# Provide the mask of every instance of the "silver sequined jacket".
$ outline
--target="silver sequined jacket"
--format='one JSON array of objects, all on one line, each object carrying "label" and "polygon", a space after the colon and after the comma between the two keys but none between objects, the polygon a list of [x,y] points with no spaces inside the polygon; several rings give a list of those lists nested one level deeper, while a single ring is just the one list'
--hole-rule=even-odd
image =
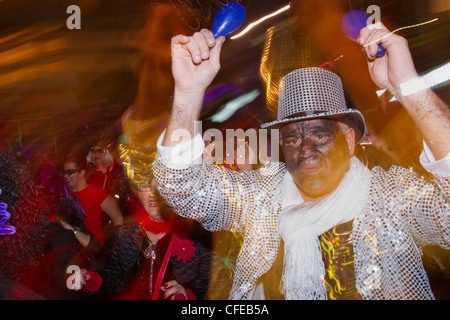
[{"label": "silver sequined jacket", "polygon": [[[362,215],[354,220],[353,228],[356,286],[363,299],[434,299],[421,259],[422,252],[421,245],[437,245],[449,249],[450,238],[449,179],[437,179],[427,182],[412,171],[394,165],[388,172],[376,166],[372,171],[372,177],[369,199]],[[207,230],[214,231],[223,229],[242,232],[244,236],[244,243],[238,258],[233,286],[229,296],[230,299],[246,299],[260,277],[269,270],[277,256],[280,240],[277,224],[278,213],[281,209],[281,181],[287,171],[284,163],[272,162],[255,171],[239,173],[204,163],[194,165],[187,169],[171,169],[164,165],[158,156],[154,164],[154,175],[159,185],[161,194],[179,215],[199,221]]]}]

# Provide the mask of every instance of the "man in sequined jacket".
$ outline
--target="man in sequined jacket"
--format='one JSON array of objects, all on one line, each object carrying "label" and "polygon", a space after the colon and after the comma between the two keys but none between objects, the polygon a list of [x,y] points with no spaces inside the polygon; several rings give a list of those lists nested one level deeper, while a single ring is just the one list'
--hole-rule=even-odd
[{"label": "man in sequined jacket", "polygon": [[[418,76],[405,39],[388,31],[381,23],[362,29],[358,40],[367,55],[370,76],[376,85],[391,92],[408,112],[424,136],[424,149],[421,156],[421,164],[434,174],[434,179],[426,180],[409,170],[394,166],[387,171],[380,168],[367,169],[353,155],[354,147],[366,130],[364,120],[359,111],[347,109],[340,79],[335,73],[319,68],[298,69],[285,76],[280,83],[278,120],[266,125],[280,129],[280,143],[286,163],[270,162],[258,170],[241,173],[225,170],[202,161],[204,145],[201,135],[195,135],[194,123],[199,117],[204,92],[220,69],[220,52],[225,38],[215,38],[209,30],[202,30],[190,37],[179,35],[172,38],[172,70],[175,82],[173,109],[167,128],[158,141],[158,155],[153,167],[161,194],[180,216],[196,219],[208,230],[234,229],[244,233],[244,242],[238,258],[230,299],[249,299],[261,297],[258,282],[272,267],[278,256],[284,258],[280,290],[286,299],[434,299],[421,259],[423,245],[438,245],[449,249],[450,109]],[[381,57],[376,56],[378,43],[386,49],[386,54]]]}]

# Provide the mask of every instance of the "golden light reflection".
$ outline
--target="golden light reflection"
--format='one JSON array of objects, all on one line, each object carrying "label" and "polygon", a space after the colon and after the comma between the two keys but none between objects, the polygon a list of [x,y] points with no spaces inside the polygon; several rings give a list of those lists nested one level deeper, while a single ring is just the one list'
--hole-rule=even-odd
[{"label": "golden light reflection", "polygon": [[303,67],[313,66],[317,66],[322,63],[324,59],[316,48],[311,34],[307,31],[308,29],[306,20],[301,17],[293,17],[287,19],[268,29],[261,59],[260,68],[260,75],[266,87],[266,103],[268,108],[273,112],[277,110],[278,92],[279,84],[281,77],[293,70]]}]

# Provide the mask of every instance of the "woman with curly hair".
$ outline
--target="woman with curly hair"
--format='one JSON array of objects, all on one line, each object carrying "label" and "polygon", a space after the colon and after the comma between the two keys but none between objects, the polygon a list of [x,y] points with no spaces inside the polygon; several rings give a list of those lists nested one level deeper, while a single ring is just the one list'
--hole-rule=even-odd
[{"label": "woman with curly hair", "polygon": [[[45,254],[45,245],[47,233],[50,222],[48,218],[50,209],[49,207],[44,205],[39,197],[36,196],[37,191],[33,186],[33,176],[13,153],[0,152],[0,188],[1,190],[0,201],[6,205],[6,211],[10,214],[10,218],[3,224],[15,227],[15,233],[0,235],[0,274],[11,282],[18,281],[26,274],[28,270],[36,268]],[[28,290],[8,291],[8,288],[3,288],[1,294],[3,298],[7,298],[11,294],[28,296],[29,292],[31,296],[38,297],[37,294],[26,291]]]},{"label": "woman with curly hair", "polygon": [[[20,161],[18,157],[11,153],[0,152],[0,202],[9,216],[8,220],[2,219],[4,225],[14,228],[14,232],[4,233],[0,236],[0,275],[2,279],[0,287],[0,299],[33,299],[37,298],[56,299],[69,299],[78,298],[80,294],[75,294],[65,286],[66,264],[85,247],[77,240],[74,233],[63,228],[60,222],[64,219],[75,221],[77,216],[83,214],[71,199],[59,194],[53,187],[57,186],[58,174],[47,169],[46,180],[42,175],[46,170],[41,170],[41,175],[37,176],[33,170]],[[84,233],[90,240],[91,236],[79,220],[80,233]]]},{"label": "woman with curly hair", "polygon": [[92,298],[135,300],[189,300],[204,299],[209,285],[211,257],[210,234],[194,222],[174,215],[159,196],[153,181],[150,185],[142,185],[137,188],[137,192],[142,204],[141,210],[133,217],[133,221],[129,221],[119,228],[115,234],[109,238],[103,247],[97,266],[91,271],[82,270],[84,276],[81,281],[84,291],[90,294]]}]

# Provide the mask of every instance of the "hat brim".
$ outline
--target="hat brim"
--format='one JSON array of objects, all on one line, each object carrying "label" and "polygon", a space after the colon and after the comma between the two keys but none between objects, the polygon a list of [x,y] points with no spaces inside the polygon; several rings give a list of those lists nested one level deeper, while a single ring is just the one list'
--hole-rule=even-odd
[{"label": "hat brim", "polygon": [[366,126],[364,118],[362,114],[359,110],[355,109],[350,109],[338,113],[334,112],[322,112],[305,115],[289,117],[281,120],[277,120],[260,125],[262,129],[273,129],[277,128],[279,129],[283,126],[290,123],[315,119],[328,119],[337,121],[342,122],[348,125],[354,129],[356,134],[355,139],[356,144],[361,140],[364,135],[366,130]]}]

